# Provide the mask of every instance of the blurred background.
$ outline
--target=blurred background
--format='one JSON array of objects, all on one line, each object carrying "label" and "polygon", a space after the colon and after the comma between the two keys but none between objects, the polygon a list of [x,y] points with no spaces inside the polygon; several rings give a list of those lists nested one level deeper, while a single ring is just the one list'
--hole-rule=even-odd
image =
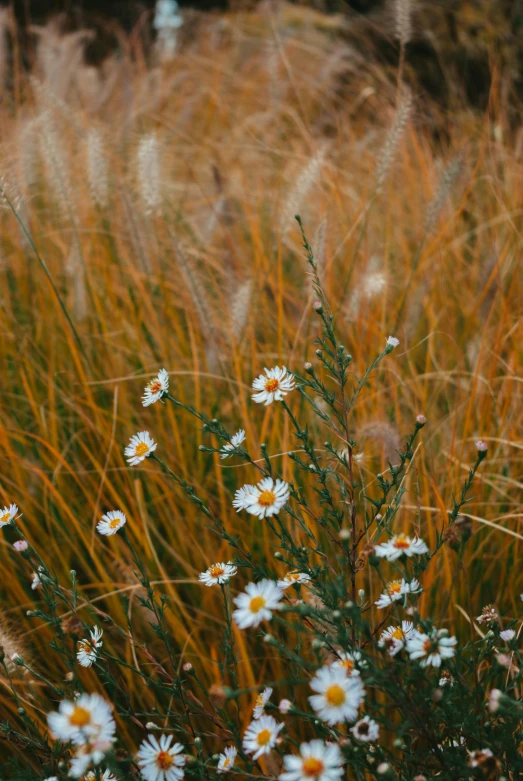
[{"label": "blurred background", "polygon": [[[377,373],[353,412],[361,502],[422,413],[427,417],[396,529],[417,530],[432,546],[475,455],[474,442],[480,436],[490,447],[461,528],[471,535],[461,558],[450,539],[424,581],[422,608],[440,624],[465,635],[485,604],[495,603],[504,617],[520,612],[522,520],[521,290],[523,134],[523,9],[521,1],[287,3],[61,2],[20,0],[3,6],[0,16],[0,169],[4,196],[0,223],[0,502],[19,504],[23,529],[66,585],[74,567],[83,596],[124,624],[130,614],[139,637],[156,648],[147,615],[137,605],[142,590],[120,537],[101,540],[94,529],[103,511],[120,508],[127,513],[129,533],[170,604],[169,621],[180,661],[193,661],[206,684],[218,683],[220,595],[197,584],[198,572],[231,555],[184,496],[149,462],[130,470],[122,455],[130,435],[147,428],[158,443],[158,455],[193,485],[232,534],[281,576],[273,539],[264,523],[232,511],[233,490],[254,478],[250,469],[197,450],[208,439],[194,419],[160,403],[144,410],[140,402],[143,386],[163,366],[170,372],[172,394],[222,420],[231,432],[244,427],[253,458],[265,441],[276,471],[285,479],[303,480],[285,454],[297,446],[279,406],[261,408],[250,401],[250,384],[265,366],[285,365],[298,371],[314,354],[318,326],[294,215],[300,212],[341,334],[359,375],[393,333],[402,343]],[[52,635],[25,614],[38,600],[26,562],[12,550],[9,528],[1,539],[0,645],[24,655],[46,677],[66,674],[48,647]],[[278,663],[253,634],[237,636],[242,686],[279,678]],[[20,698],[39,721],[46,689],[12,670]],[[295,395],[292,407],[322,443],[326,433]],[[358,584],[373,601],[381,588],[365,569]],[[0,718],[17,723],[16,705],[0,694]],[[126,686],[134,703],[149,698],[129,671]],[[132,657],[108,629],[104,647]],[[89,692],[99,685],[93,670],[80,672]],[[250,575],[245,572],[233,584],[240,589]],[[19,748],[5,745],[6,757]]]}]

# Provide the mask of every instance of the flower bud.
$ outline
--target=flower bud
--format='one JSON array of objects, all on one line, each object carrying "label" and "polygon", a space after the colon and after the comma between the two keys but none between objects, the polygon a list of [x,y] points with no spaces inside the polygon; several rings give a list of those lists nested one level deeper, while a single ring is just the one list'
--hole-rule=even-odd
[{"label": "flower bud", "polygon": [[146,723],[146,729],[151,730],[156,730],[161,728],[153,722],[150,721]]},{"label": "flower bud", "polygon": [[385,774],[389,772],[390,768],[390,767],[389,763],[385,762],[378,764],[377,770],[376,768],[378,774]]},{"label": "flower bud", "polygon": [[287,714],[289,711],[293,706],[292,702],[290,700],[286,699],[282,699],[279,704],[278,708],[281,714]]},{"label": "flower bud", "polygon": [[426,419],[424,415],[420,414],[416,417],[416,419],[417,427],[421,427],[425,425],[426,423]]},{"label": "flower bud", "polygon": [[22,552],[28,549],[28,544],[26,540],[17,540],[17,541],[13,543],[13,548],[18,552]]},{"label": "flower bud", "polygon": [[184,663],[182,668],[184,672],[189,672],[193,670],[193,665],[189,662],[185,662],[187,663]]},{"label": "flower bud", "polygon": [[323,311],[323,307],[321,302],[322,301],[316,300],[312,303],[312,307],[316,312],[320,313]]},{"label": "flower bud", "polygon": [[314,371],[313,365],[309,362],[307,362],[304,364],[304,368],[306,372],[312,374]]}]

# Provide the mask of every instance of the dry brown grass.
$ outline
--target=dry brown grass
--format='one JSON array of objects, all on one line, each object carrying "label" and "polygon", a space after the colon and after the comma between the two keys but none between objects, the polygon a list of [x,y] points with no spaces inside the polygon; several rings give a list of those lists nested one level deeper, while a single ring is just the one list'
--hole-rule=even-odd
[{"label": "dry brown grass", "polygon": [[[218,681],[215,627],[222,621],[217,594],[196,584],[198,573],[212,561],[231,556],[193,507],[152,463],[131,470],[123,459],[123,446],[134,431],[148,429],[159,443],[158,453],[208,501],[228,529],[278,570],[271,536],[263,523],[231,510],[233,489],[253,478],[249,470],[198,452],[206,438],[192,418],[168,407],[141,408],[140,397],[145,380],[163,366],[170,370],[173,395],[222,419],[231,431],[244,426],[252,454],[265,441],[284,479],[293,477],[291,461],[279,455],[296,447],[281,409],[251,404],[249,384],[265,365],[280,363],[299,369],[313,354],[317,324],[310,312],[311,294],[293,215],[300,212],[311,240],[316,233],[323,280],[357,370],[379,350],[391,332],[402,344],[376,376],[354,411],[353,430],[362,434],[360,473],[366,483],[422,411],[429,420],[414,458],[399,526],[417,526],[431,544],[474,456],[474,441],[479,435],[489,443],[489,453],[469,508],[475,531],[462,562],[446,547],[425,581],[424,609],[439,620],[469,632],[457,606],[474,617],[485,603],[496,602],[502,614],[516,614],[523,585],[519,563],[523,537],[521,491],[521,333],[518,329],[521,299],[522,164],[493,104],[486,118],[464,113],[448,118],[450,141],[444,148],[432,141],[428,109],[415,95],[413,113],[393,153],[390,173],[379,196],[374,196],[377,162],[396,114],[394,81],[384,74],[381,92],[362,79],[358,90],[342,91],[340,74],[351,57],[328,22],[307,14],[298,23],[261,14],[209,20],[171,66],[146,69],[141,62],[109,62],[102,74],[77,65],[30,86],[18,73],[12,105],[8,95],[2,106],[3,173],[22,196],[20,211],[62,295],[89,360],[84,358],[36,259],[8,210],[2,213],[0,368],[2,383],[0,419],[1,501],[20,505],[24,530],[67,585],[69,569],[77,570],[82,595],[125,623],[124,593],[143,637],[153,644],[146,617],[137,619],[139,587],[121,539],[101,540],[94,531],[101,512],[118,507],[128,514],[130,534],[171,601],[169,621],[182,661],[193,661],[206,682]],[[43,673],[61,663],[47,648],[51,635],[24,616],[32,604],[29,570],[10,546],[8,532],[2,541],[4,610]],[[253,636],[237,633],[244,685],[278,678],[277,664]],[[95,204],[87,157],[94,127],[99,130],[99,178],[107,166],[109,201],[106,209]],[[136,153],[142,138],[155,133],[159,179],[139,182]],[[463,162],[427,235],[423,230],[445,166],[461,155]],[[16,683],[22,700],[37,719],[43,717],[26,677]],[[135,703],[150,698],[130,672],[126,684]],[[17,720],[14,703],[1,697],[0,718]],[[362,574],[360,584],[372,598],[379,587]],[[97,688],[96,672],[83,672],[87,688]],[[152,189],[157,207],[144,202],[145,183]]]}]

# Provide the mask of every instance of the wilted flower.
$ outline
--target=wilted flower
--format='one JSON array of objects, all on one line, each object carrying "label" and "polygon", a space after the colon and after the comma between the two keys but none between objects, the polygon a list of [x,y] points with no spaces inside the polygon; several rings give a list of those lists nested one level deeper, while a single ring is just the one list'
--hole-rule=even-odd
[{"label": "wilted flower", "polygon": [[369,716],[365,716],[364,718],[358,721],[350,731],[351,731],[355,738],[364,742],[372,742],[378,740],[379,736],[379,725],[373,720]]},{"label": "wilted flower", "polygon": [[244,429],[240,429],[231,439],[230,443],[223,445],[220,449],[221,458],[224,459],[230,456],[234,451],[237,448],[244,442],[246,437]]},{"label": "wilted flower", "polygon": [[474,752],[468,751],[469,759],[468,765],[472,768],[481,768],[484,772],[488,773],[496,771],[499,769],[500,765],[499,761],[495,758],[493,753],[489,748],[472,751]]},{"label": "wilted flower", "polygon": [[452,675],[447,671],[443,671],[441,674],[438,685],[441,687],[450,686],[451,688],[454,684],[454,679]]},{"label": "wilted flower", "polygon": [[137,761],[145,781],[178,781],[183,778],[184,773],[182,769],[185,764],[185,758],[181,753],[184,747],[179,743],[175,743],[171,746],[173,735],[161,735],[159,740],[153,735],[148,735],[148,739],[143,741],[137,755]]},{"label": "wilted flower", "polygon": [[265,376],[261,375],[253,381],[253,389],[259,392],[252,395],[252,399],[258,403],[264,403],[266,406],[276,400],[282,400],[284,396],[295,388],[295,382],[292,376],[288,372],[286,367],[276,367],[272,369],[264,368]]},{"label": "wilted flower", "polygon": [[499,620],[497,609],[493,606],[489,605],[482,608],[482,614],[479,616],[477,618],[478,623],[484,623],[490,626],[494,623],[498,622]]},{"label": "wilted flower", "polygon": [[264,620],[270,620],[272,617],[272,611],[278,609],[283,593],[273,581],[265,579],[257,583],[249,583],[246,587],[245,592],[238,595],[234,600],[237,607],[233,614],[234,619],[239,628],[242,629],[252,626],[256,627]]},{"label": "wilted flower", "polygon": [[243,748],[246,753],[253,755],[254,761],[264,754],[268,754],[277,743],[279,733],[285,724],[277,722],[272,716],[263,715],[259,719],[252,722],[247,728],[244,734],[243,743]]}]

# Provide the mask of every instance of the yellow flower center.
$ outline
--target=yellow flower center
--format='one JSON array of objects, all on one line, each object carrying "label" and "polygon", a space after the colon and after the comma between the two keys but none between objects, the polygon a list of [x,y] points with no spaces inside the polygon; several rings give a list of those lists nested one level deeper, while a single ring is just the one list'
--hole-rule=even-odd
[{"label": "yellow flower center", "polygon": [[403,550],[410,548],[410,541],[406,535],[400,533],[394,541],[393,546],[398,549]]},{"label": "yellow flower center", "polygon": [[255,705],[258,707],[262,706],[264,703],[264,699],[263,694],[260,694],[256,699]]},{"label": "yellow flower center", "polygon": [[266,603],[265,598],[261,596],[257,596],[252,598],[250,602],[250,606],[249,607],[251,612],[256,613],[263,609]]},{"label": "yellow flower center", "polygon": [[2,523],[6,523],[8,520],[10,516],[10,514],[11,513],[7,512],[0,516],[0,522]]},{"label": "yellow flower center", "polygon": [[302,765],[302,771],[305,776],[313,777],[319,775],[323,772],[324,768],[324,763],[320,760],[314,757],[310,757],[305,759]]},{"label": "yellow flower center", "polygon": [[120,524],[121,522],[121,518],[117,517],[111,520],[109,524],[110,528],[113,529],[117,528]]},{"label": "yellow flower center", "polygon": [[286,575],[285,580],[289,581],[290,582],[294,582],[298,581],[300,577],[300,573],[296,572],[294,573],[290,573]]},{"label": "yellow flower center", "polygon": [[258,499],[258,503],[263,507],[268,507],[274,504],[276,497],[275,493],[271,490],[265,490],[260,493]]},{"label": "yellow flower center", "polygon": [[390,595],[401,593],[401,587],[402,589],[401,581],[397,580],[390,582],[388,586],[388,591]]},{"label": "yellow flower center", "polygon": [[170,753],[166,751],[160,751],[157,755],[156,759],[156,763],[159,768],[163,770],[167,770],[171,768],[174,763],[174,759]]},{"label": "yellow flower center", "polygon": [[231,759],[229,758],[225,758],[225,759],[223,762],[223,766],[224,768],[228,767],[231,763]]},{"label": "yellow flower center", "polygon": [[213,578],[217,578],[223,575],[224,575],[225,570],[221,566],[217,565],[212,565],[209,569],[209,573]]},{"label": "yellow flower center", "polygon": [[258,734],[256,739],[259,746],[266,746],[270,741],[272,737],[272,732],[268,729],[262,729]]},{"label": "yellow flower center", "polygon": [[403,632],[400,628],[396,628],[392,633],[390,637],[400,641],[403,640]]},{"label": "yellow flower center", "polygon": [[149,445],[145,442],[140,442],[135,448],[135,455],[139,457],[143,456],[147,454],[149,450]]},{"label": "yellow flower center", "polygon": [[270,392],[268,393],[274,392],[278,389],[279,385],[279,380],[277,379],[269,379],[266,381],[265,388],[266,392]]},{"label": "yellow flower center", "polygon": [[151,393],[155,394],[161,392],[162,390],[162,383],[157,379],[150,382],[148,387]]},{"label": "yellow flower center", "polygon": [[342,705],[345,701],[346,697],[344,690],[339,684],[333,684],[328,687],[325,693],[325,697],[330,706],[338,707]]},{"label": "yellow flower center", "polygon": [[88,653],[92,651],[93,647],[90,641],[86,640],[81,640],[78,644],[79,651],[84,651],[82,652]]},{"label": "yellow flower center", "polygon": [[76,706],[69,718],[69,723],[73,726],[81,728],[86,726],[90,723],[91,717],[90,712],[86,709],[80,706]]}]

